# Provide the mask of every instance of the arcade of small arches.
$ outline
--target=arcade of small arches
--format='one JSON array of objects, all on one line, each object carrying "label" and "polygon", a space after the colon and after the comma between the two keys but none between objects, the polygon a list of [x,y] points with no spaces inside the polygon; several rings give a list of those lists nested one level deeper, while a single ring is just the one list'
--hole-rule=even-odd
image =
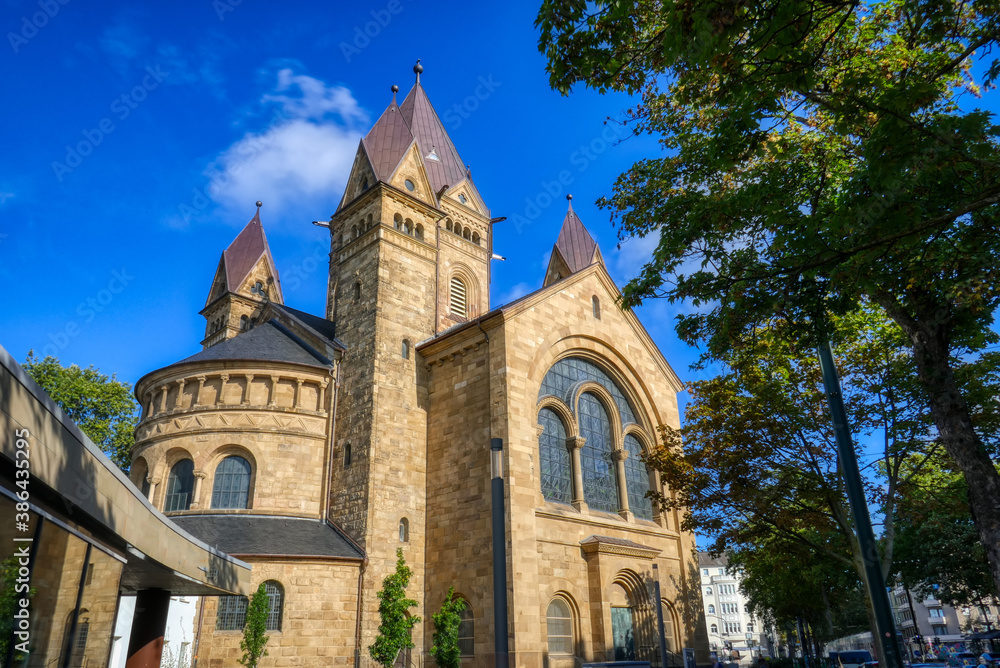
[{"label": "arcade of small arches", "polygon": [[581,357],[566,357],[555,363],[546,374],[540,387],[537,416],[541,491],[546,501],[572,505],[581,510],[586,508],[654,522],[654,507],[647,493],[658,488],[656,473],[649,471],[641,459],[642,453],[654,443],[644,420],[640,423],[632,404],[617,382],[597,364]]},{"label": "arcade of small arches", "polygon": [[[211,472],[196,469],[193,457],[183,448],[175,448],[168,451],[163,467],[169,467],[163,492],[158,499],[155,494],[162,478],[155,473],[141,454],[132,465],[131,477],[151,503],[164,512],[180,512],[196,509],[242,510],[252,508],[256,469],[254,455],[235,445],[226,445],[214,451],[208,458]],[[211,488],[210,496],[205,496],[205,488]]]},{"label": "arcade of small arches", "polygon": [[471,227],[465,226],[464,227],[459,223],[453,222],[450,218],[446,219],[445,229],[460,237],[477,245],[482,245],[482,238],[478,231],[473,230]]}]

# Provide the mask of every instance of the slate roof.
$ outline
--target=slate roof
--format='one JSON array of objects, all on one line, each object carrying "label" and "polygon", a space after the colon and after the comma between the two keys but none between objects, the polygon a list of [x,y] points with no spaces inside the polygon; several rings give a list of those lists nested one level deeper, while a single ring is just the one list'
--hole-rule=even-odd
[{"label": "slate roof", "polygon": [[[433,191],[437,193],[443,186],[455,186],[466,177],[466,168],[453,143],[430,102],[422,86],[418,81],[413,87],[400,107],[401,114],[418,144]],[[427,159],[432,150],[439,160]]]},{"label": "slate roof", "polygon": [[365,553],[333,525],[324,521],[313,519],[236,514],[215,515],[176,515],[169,518],[192,535],[226,553],[233,555],[259,555],[335,557],[362,560]]},{"label": "slate roof", "polygon": [[272,303],[271,306],[277,310],[282,311],[301,321],[305,325],[312,329],[321,336],[327,339],[336,346],[343,348],[343,344],[336,339],[334,323],[318,316],[289,307],[283,304]]},{"label": "slate roof", "polygon": [[376,123],[362,141],[375,173],[376,178],[382,181],[388,181],[393,171],[414,139],[394,99]]},{"label": "slate roof", "polygon": [[572,273],[582,270],[593,262],[595,251],[598,246],[574,211],[570,200],[560,233],[555,245]]},{"label": "slate roof", "polygon": [[287,362],[317,366],[329,364],[326,360],[318,357],[296,337],[290,336],[286,329],[276,322],[268,321],[238,335],[182,360],[178,364],[193,362],[217,360],[246,360]]}]

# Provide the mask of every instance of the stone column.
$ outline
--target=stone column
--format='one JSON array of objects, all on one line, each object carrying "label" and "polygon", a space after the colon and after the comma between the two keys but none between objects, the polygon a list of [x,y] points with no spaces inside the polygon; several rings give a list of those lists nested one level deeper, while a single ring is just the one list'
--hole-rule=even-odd
[{"label": "stone column", "polygon": [[192,407],[200,406],[200,398],[204,385],[206,381],[206,376],[197,376],[198,384],[198,388],[196,393],[193,399]]},{"label": "stone column", "polygon": [[567,439],[567,447],[570,452],[573,477],[573,496],[572,505],[579,510],[583,511],[588,508],[587,504],[585,500],[581,459],[581,451],[585,444],[586,440],[584,437],[571,437]]},{"label": "stone column", "polygon": [[229,378],[229,374],[221,374],[221,385],[218,400],[216,403],[219,405],[225,405],[225,392]]},{"label": "stone column", "polygon": [[128,646],[125,668],[159,668],[162,657],[162,652],[170,599],[170,592],[162,589],[146,589],[137,591],[134,614]]},{"label": "stone column", "polygon": [[280,377],[275,375],[270,376],[271,383],[269,399],[268,404],[269,407],[274,407],[276,404],[276,396],[278,384]]},{"label": "stone column", "polygon": [[630,510],[629,506],[625,468],[625,461],[629,455],[628,451],[620,449],[612,451],[612,457],[615,462],[615,472],[617,483],[619,507],[619,514],[624,518],[630,521],[635,518]]},{"label": "stone column", "polygon": [[193,473],[195,479],[193,492],[192,493],[192,502],[190,506],[192,510],[201,508],[201,493],[203,485],[203,480],[207,477],[207,473],[203,470],[195,470]]},{"label": "stone column", "polygon": [[164,385],[157,389],[162,393],[160,399],[159,413],[162,413],[166,411],[166,400],[168,393],[168,385]]},{"label": "stone column", "polygon": [[301,398],[302,388],[304,381],[300,379],[296,379],[296,388],[294,406],[295,410],[300,408],[300,402]]},{"label": "stone column", "polygon": [[254,374],[245,374],[245,380],[246,384],[244,394],[242,399],[241,404],[248,405],[250,401],[251,384],[254,377]]},{"label": "stone column", "polygon": [[183,398],[184,388],[186,383],[186,379],[181,379],[177,381],[178,385],[178,393],[175,401],[174,410],[183,408],[182,401],[183,403]]},{"label": "stone column", "polygon": [[159,478],[151,478],[147,477],[147,481],[150,485],[149,490],[149,494],[148,499],[151,505],[152,505],[156,508],[155,497],[156,490],[160,481]]}]

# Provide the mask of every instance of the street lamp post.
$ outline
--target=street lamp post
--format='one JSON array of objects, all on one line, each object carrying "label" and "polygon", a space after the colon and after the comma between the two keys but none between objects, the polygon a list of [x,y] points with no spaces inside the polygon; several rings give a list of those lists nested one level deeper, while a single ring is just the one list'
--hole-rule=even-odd
[{"label": "street lamp post", "polygon": [[491,460],[492,527],[494,607],[495,663],[496,668],[508,668],[509,662],[506,554],[505,513],[503,474],[503,440],[498,438],[492,438],[490,450]]}]

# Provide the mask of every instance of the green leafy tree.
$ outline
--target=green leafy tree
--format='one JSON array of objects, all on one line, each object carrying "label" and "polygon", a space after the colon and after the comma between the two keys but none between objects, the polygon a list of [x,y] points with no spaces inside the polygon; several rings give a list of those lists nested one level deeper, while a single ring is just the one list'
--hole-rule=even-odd
[{"label": "green leafy tree", "polygon": [[537,21],[553,87],[565,93],[578,82],[601,91],[622,91],[639,97],[625,117],[634,132],[659,138],[663,152],[638,162],[617,180],[610,198],[600,199],[625,237],[653,235],[659,242],[649,261],[623,291],[625,307],[658,296],[702,307],[678,319],[677,333],[718,357],[751,339],[758,325],[778,315],[817,339],[828,337],[827,315],[852,312],[865,299],[879,305],[901,329],[913,354],[915,372],[940,441],[967,482],[970,506],[999,590],[1000,568],[1000,478],[975,421],[961,376],[998,337],[991,328],[999,301],[1000,129],[989,112],[976,107],[975,96],[992,93],[1000,64],[995,58],[1000,27],[999,0],[863,0],[856,2],[777,0],[757,2],[671,0],[622,3],[605,0],[543,0]]},{"label": "green leafy tree", "polygon": [[48,356],[40,360],[30,351],[23,365],[24,369],[96,445],[100,447],[121,470],[127,472],[131,462],[130,452],[134,442],[134,432],[139,416],[139,408],[129,384],[118,380],[115,375],[108,377],[92,366],[84,369],[76,365],[65,367],[54,357]]},{"label": "green leafy tree", "polygon": [[248,606],[243,633],[243,638],[240,643],[240,648],[244,655],[238,660],[240,664],[249,668],[257,668],[261,659],[267,656],[268,652],[265,648],[269,639],[266,633],[267,620],[270,604],[264,583],[261,583],[250,599]]},{"label": "green leafy tree", "polygon": [[461,668],[461,651],[458,640],[459,627],[461,623],[460,613],[466,609],[466,603],[463,599],[454,597],[454,588],[450,587],[446,597],[439,612],[431,615],[435,630],[431,650],[431,654],[439,668]]},{"label": "green leafy tree", "polygon": [[416,601],[406,597],[406,590],[412,576],[412,570],[406,565],[401,548],[397,548],[397,561],[395,571],[384,579],[382,588],[378,593],[380,622],[378,634],[374,642],[369,648],[370,655],[375,661],[386,668],[391,668],[400,651],[414,647],[411,637],[412,628],[421,621],[420,617],[408,615],[408,610],[417,605]]}]

